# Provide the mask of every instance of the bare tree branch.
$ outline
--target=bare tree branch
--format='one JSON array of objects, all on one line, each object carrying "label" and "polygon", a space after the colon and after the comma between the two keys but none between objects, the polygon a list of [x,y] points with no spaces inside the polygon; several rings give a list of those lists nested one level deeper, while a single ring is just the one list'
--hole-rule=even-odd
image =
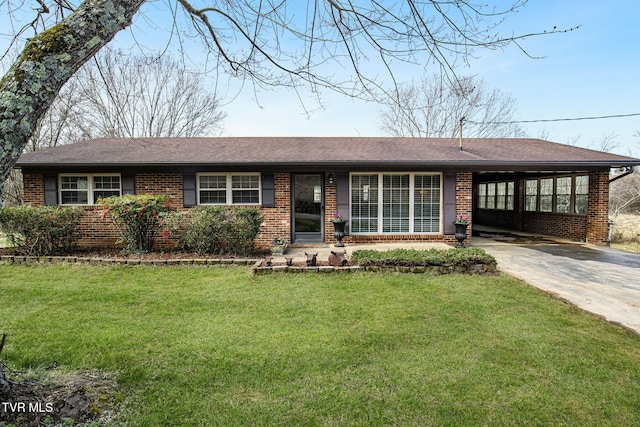
[{"label": "bare tree branch", "polygon": [[433,75],[431,79],[423,78],[420,84],[413,83],[397,91],[395,95],[396,102],[386,105],[381,112],[381,130],[395,136],[434,137],[457,137],[460,121],[464,121],[465,137],[502,137],[523,135],[524,130],[517,125],[508,123],[496,124],[496,120],[507,121],[515,115],[516,109],[515,99],[497,89],[487,88],[483,80],[471,77],[460,77],[457,82],[450,82],[441,75]]},{"label": "bare tree branch", "polygon": [[[166,37],[190,38],[198,36],[214,59],[216,72],[224,72],[262,86],[308,87],[312,92],[327,88],[349,96],[379,100],[392,99],[398,87],[394,73],[400,63],[418,64],[424,67],[435,65],[445,72],[446,79],[463,87],[455,72],[459,61],[474,55],[475,49],[496,49],[514,45],[524,50],[522,40],[533,36],[568,31],[554,28],[547,32],[504,36],[497,31],[505,18],[525,5],[526,0],[514,0],[513,4],[501,8],[473,0],[412,0],[395,2],[339,0],[308,0],[305,7],[289,1],[242,0],[238,1],[176,0],[183,15],[177,16],[172,2],[165,8],[172,19]],[[86,0],[77,6],[72,0],[33,0],[37,6],[33,11],[33,3],[14,4],[7,0],[0,0],[0,5],[8,7],[10,13],[26,13],[34,18],[26,25],[15,23],[14,38],[2,56],[31,37],[16,61],[0,82],[0,182],[4,181],[37,125],[66,81],[121,29],[127,27],[145,0]],[[154,121],[158,120],[155,112],[149,111]]]}]

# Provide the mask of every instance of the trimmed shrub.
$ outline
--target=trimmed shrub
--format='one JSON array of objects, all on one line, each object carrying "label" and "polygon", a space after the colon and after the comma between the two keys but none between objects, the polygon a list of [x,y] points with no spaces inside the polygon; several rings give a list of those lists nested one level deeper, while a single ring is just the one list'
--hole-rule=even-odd
[{"label": "trimmed shrub", "polygon": [[199,206],[191,210],[190,219],[186,225],[186,229],[179,245],[182,249],[194,251],[199,254],[208,254],[250,256],[254,248],[254,242],[264,218],[258,209],[252,208],[231,208],[219,206]]},{"label": "trimmed shrub", "polygon": [[397,266],[408,267],[449,266],[453,268],[468,268],[477,264],[496,265],[496,260],[482,249],[478,248],[455,248],[443,250],[433,248],[428,250],[398,249],[385,251],[367,250],[357,250],[353,252],[351,259],[352,264],[356,264],[364,267],[369,266]]},{"label": "trimmed shrub", "polygon": [[117,243],[126,243],[125,251],[132,253],[147,253],[152,251],[156,238],[162,233],[164,237],[168,236],[168,230],[163,228],[165,224],[165,220],[175,209],[171,204],[171,196],[163,195],[128,195],[112,196],[98,201],[103,211],[103,219],[109,217],[120,233],[120,238]]},{"label": "trimmed shrub", "polygon": [[73,252],[77,247],[78,242],[81,236],[79,228],[83,210],[72,207],[46,206],[35,207],[26,206],[6,207],[0,211],[0,228],[6,235],[9,242],[13,247],[16,254],[34,256],[47,256],[65,254]]}]

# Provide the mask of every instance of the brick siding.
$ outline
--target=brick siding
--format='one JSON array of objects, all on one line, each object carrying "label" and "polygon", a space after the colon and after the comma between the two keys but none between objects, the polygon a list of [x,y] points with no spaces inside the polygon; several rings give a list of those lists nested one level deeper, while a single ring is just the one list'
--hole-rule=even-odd
[{"label": "brick siding", "polygon": [[[589,179],[589,199],[587,215],[565,215],[549,213],[531,213],[520,210],[511,213],[511,221],[520,223],[519,228],[525,231],[551,235],[603,245],[607,244],[608,218],[608,172],[590,172]],[[264,221],[256,240],[256,247],[267,248],[274,237],[281,237],[291,242],[291,183],[292,175],[288,173],[276,173],[274,177],[275,185],[275,207],[260,208],[264,217]],[[182,190],[182,175],[178,173],[140,173],[135,175],[135,191],[139,194],[167,194],[172,197],[174,205],[182,210],[183,197]],[[113,246],[118,237],[117,232],[109,220],[101,218],[101,213],[96,211],[94,207],[85,207],[86,212],[81,221],[81,229],[83,236],[79,244],[83,247],[96,247]],[[432,234],[385,234],[383,235],[348,235],[343,241],[347,243],[366,243],[415,241],[455,243],[454,235]],[[456,177],[456,214],[472,217],[473,203],[473,181],[471,172],[457,172]],[[336,186],[328,184],[328,172],[325,176],[325,188],[324,243],[334,243],[332,217],[337,209]],[[44,204],[44,178],[42,174],[24,173],[25,205],[40,206]],[[524,202],[522,183],[518,181],[516,198],[519,206],[523,206]],[[175,245],[175,240],[158,238],[158,247],[169,248]],[[506,215],[502,212],[482,211],[482,220],[487,219],[487,215]],[[469,225],[466,244],[471,242],[472,224]]]},{"label": "brick siding", "polygon": [[44,174],[32,174],[26,173],[23,174],[24,204],[26,205],[35,207],[44,205]]},{"label": "brick siding", "polygon": [[603,171],[599,172],[591,172],[589,175],[589,183],[588,206],[586,225],[586,242],[599,245],[608,245],[608,231],[609,189],[609,175],[608,171]]},{"label": "brick siding", "polygon": [[[473,176],[472,172],[456,172],[456,216],[465,216],[472,219],[473,205]],[[467,228],[467,237],[464,242],[466,244],[471,244],[473,223],[470,223]]]},{"label": "brick siding", "polygon": [[274,179],[275,189],[275,207],[269,208],[262,208],[262,213],[264,220],[261,230],[256,239],[256,247],[260,247],[264,248],[268,247],[274,238],[279,237],[284,238],[287,242],[291,241],[291,173],[275,173]]},{"label": "brick siding", "polygon": [[135,194],[166,195],[171,196],[173,206],[183,207],[182,174],[178,173],[137,173],[134,178],[134,184]]}]

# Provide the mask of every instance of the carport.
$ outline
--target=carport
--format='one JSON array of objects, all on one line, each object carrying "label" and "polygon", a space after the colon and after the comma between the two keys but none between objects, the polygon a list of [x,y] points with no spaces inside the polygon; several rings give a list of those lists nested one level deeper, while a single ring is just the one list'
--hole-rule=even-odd
[{"label": "carport", "polygon": [[572,162],[559,160],[551,164],[513,164],[511,169],[473,172],[473,226],[487,226],[563,238],[578,242],[586,242],[598,245],[608,245],[608,202],[610,181],[631,173],[634,166],[628,162],[616,162],[612,160]]}]

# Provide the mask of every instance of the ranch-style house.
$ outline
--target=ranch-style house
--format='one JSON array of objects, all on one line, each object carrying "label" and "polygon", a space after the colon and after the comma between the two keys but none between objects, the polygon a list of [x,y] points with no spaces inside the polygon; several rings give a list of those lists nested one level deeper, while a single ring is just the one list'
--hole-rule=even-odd
[{"label": "ranch-style house", "polygon": [[17,164],[23,173],[25,203],[33,206],[46,205],[83,206],[87,210],[83,217],[81,247],[113,246],[117,236],[110,223],[95,212],[94,206],[99,197],[124,194],[169,194],[177,206],[185,210],[199,205],[251,206],[260,208],[265,219],[256,245],[267,247],[274,237],[281,237],[292,243],[334,243],[332,220],[335,213],[347,219],[345,244],[417,240],[455,243],[453,221],[459,214],[471,218],[470,230],[478,224],[543,234],[601,245],[608,244],[608,194],[612,171],[630,172],[640,163],[639,159],[574,147],[537,139],[492,138],[488,139],[455,139],[372,137],[218,137],[209,138],[104,138],[22,154]]}]

